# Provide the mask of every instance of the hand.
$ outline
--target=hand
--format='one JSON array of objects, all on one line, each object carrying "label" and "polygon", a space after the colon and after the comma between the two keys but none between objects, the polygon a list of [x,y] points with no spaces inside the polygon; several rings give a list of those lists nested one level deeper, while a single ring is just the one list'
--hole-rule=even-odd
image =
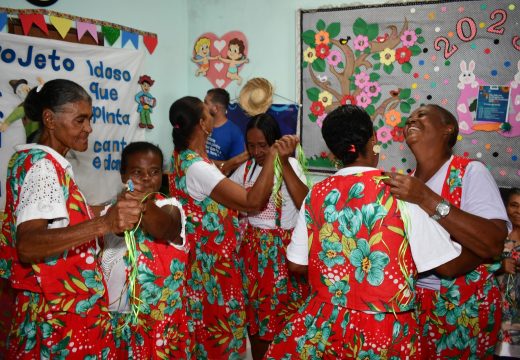
[{"label": "hand", "polygon": [[1,122],[0,125],[0,132],[4,132],[9,126],[9,124],[5,122]]},{"label": "hand", "polygon": [[398,199],[420,205],[429,195],[437,195],[430,189],[418,178],[393,172],[388,172],[384,174],[390,177],[382,181],[387,185],[390,186],[390,192]]},{"label": "hand", "polygon": [[134,199],[130,199],[120,198],[115,205],[110,208],[104,216],[106,222],[111,232],[118,234],[123,232],[126,230],[131,230],[139,220],[142,209],[142,204],[138,201]]},{"label": "hand", "polygon": [[298,136],[294,135],[285,135],[278,140],[276,140],[272,147],[272,151],[276,151],[279,155],[282,161],[288,161],[288,157],[293,154],[300,140]]},{"label": "hand", "polygon": [[516,263],[514,259],[512,258],[506,258],[502,260],[502,265],[505,273],[511,274],[515,274],[516,272]]}]

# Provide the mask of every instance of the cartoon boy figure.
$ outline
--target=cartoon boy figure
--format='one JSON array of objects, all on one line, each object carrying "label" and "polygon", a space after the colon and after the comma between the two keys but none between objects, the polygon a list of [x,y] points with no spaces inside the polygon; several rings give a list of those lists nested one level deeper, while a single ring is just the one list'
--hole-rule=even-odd
[{"label": "cartoon boy figure", "polygon": [[219,57],[222,62],[229,64],[227,73],[227,77],[232,80],[236,80],[238,85],[241,85],[242,79],[238,73],[238,67],[243,64],[249,62],[245,55],[245,46],[243,41],[237,38],[234,38],[230,40],[227,53],[227,58],[223,58]]},{"label": "cartoon boy figure", "polygon": [[142,90],[135,95],[135,99],[138,104],[137,112],[140,114],[140,120],[139,127],[144,128],[153,129],[154,127],[151,122],[150,114],[152,113],[152,108],[154,108],[156,104],[156,99],[149,93],[149,89],[153,86],[154,82],[150,76],[146,75],[139,76],[138,84],[140,84]]},{"label": "cartoon boy figure", "polygon": [[210,47],[211,43],[210,39],[205,37],[200,37],[197,41],[194,46],[195,56],[192,61],[200,65],[196,72],[194,76],[198,76],[201,74],[204,76],[206,76],[210,66],[210,60],[214,60],[218,57],[210,57]]},{"label": "cartoon boy figure", "polygon": [[[4,121],[0,123],[0,132],[6,131],[9,126],[16,121],[21,119],[23,123],[26,134],[26,138],[28,143],[34,141],[36,135],[39,128],[39,124],[37,121],[33,121],[25,117],[25,111],[24,113],[23,103],[28,94],[31,89],[26,79],[14,79],[9,81],[14,93],[16,94],[21,101],[21,103],[13,109],[13,111],[8,115]],[[36,78],[40,85],[43,85],[43,78]]]}]

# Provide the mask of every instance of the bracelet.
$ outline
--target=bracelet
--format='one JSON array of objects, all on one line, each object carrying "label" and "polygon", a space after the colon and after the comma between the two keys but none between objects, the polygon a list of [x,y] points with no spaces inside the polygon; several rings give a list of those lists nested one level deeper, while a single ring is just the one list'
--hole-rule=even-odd
[{"label": "bracelet", "polygon": [[222,170],[224,166],[224,162],[223,162],[219,165],[219,169]]}]

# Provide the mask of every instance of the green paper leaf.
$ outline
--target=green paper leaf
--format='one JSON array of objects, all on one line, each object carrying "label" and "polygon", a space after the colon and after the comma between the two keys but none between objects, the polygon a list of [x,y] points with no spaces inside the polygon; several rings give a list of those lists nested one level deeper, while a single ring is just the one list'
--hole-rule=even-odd
[{"label": "green paper leaf", "polygon": [[418,35],[422,33],[422,29],[421,28],[417,28],[415,31],[416,34]]},{"label": "green paper leaf", "polygon": [[380,79],[380,75],[378,73],[372,72],[369,76],[371,82],[374,82]]},{"label": "green paper leaf", "polygon": [[374,53],[376,54],[372,55],[372,58],[377,61],[381,60],[380,59],[380,55],[379,53]]},{"label": "green paper leaf", "polygon": [[314,102],[319,100],[319,97],[320,89],[316,87],[312,87],[307,89],[306,92],[309,99],[310,100]]},{"label": "green paper leaf", "polygon": [[422,51],[420,47],[416,45],[412,45],[414,46],[409,47],[409,49],[412,53],[413,56],[415,56],[419,55]]},{"label": "green paper leaf", "polygon": [[372,103],[375,104],[381,99],[382,94],[380,92],[376,97],[372,97]]},{"label": "green paper leaf", "polygon": [[424,43],[425,41],[424,37],[420,36],[419,38],[418,36],[417,42],[420,44]]},{"label": "green paper leaf", "polygon": [[324,59],[318,58],[312,63],[312,69],[318,72],[324,72],[326,68],[326,63]]},{"label": "green paper leaf", "polygon": [[102,32],[104,35],[106,39],[111,46],[115,43],[120,36],[120,30],[109,26],[104,26],[103,24],[102,28]]},{"label": "green paper leaf", "polygon": [[387,143],[383,143],[385,144],[382,144],[383,149],[387,149],[388,146]]},{"label": "green paper leaf", "polygon": [[357,18],[353,26],[353,31],[356,36],[359,35],[366,35],[368,27],[367,23],[361,18]]},{"label": "green paper leaf", "polygon": [[372,105],[367,106],[367,108],[365,109],[367,113],[371,116],[375,113],[375,109],[374,105],[370,104]]},{"label": "green paper leaf", "polygon": [[410,73],[412,69],[412,65],[408,62],[404,63],[403,63],[401,67],[403,72],[406,73]]},{"label": "green paper leaf", "polygon": [[308,66],[308,62],[304,61],[302,65],[302,66],[304,69]]},{"label": "green paper leaf", "polygon": [[407,103],[411,105],[415,104],[416,102],[416,100],[410,97],[411,98],[407,99]]},{"label": "green paper leaf", "polygon": [[379,127],[380,127],[384,126],[384,122],[381,118],[378,123]]},{"label": "green paper leaf", "polygon": [[344,68],[344,64],[345,63],[341,62],[339,63],[338,63],[337,67],[343,69]]},{"label": "green paper leaf", "polygon": [[411,89],[407,88],[402,88],[399,94],[399,98],[402,99],[406,99],[410,97],[411,93]]},{"label": "green paper leaf", "polygon": [[305,44],[310,45],[308,46],[314,47],[315,43],[315,38],[316,32],[312,30],[307,30],[302,34],[302,38]]},{"label": "green paper leaf", "polygon": [[359,50],[355,50],[354,53],[356,58],[358,58],[360,56],[361,52]]},{"label": "green paper leaf", "polygon": [[379,32],[379,29],[378,24],[369,24],[367,30],[367,36],[369,41],[370,41],[374,40],[377,36]]},{"label": "green paper leaf", "polygon": [[309,120],[314,123],[315,121],[316,123],[317,117],[317,116],[311,113],[309,115],[308,113]]},{"label": "green paper leaf", "polygon": [[332,38],[334,38],[339,35],[340,31],[340,23],[336,22],[334,23],[332,23],[328,26],[326,31],[329,33],[329,37]]},{"label": "green paper leaf", "polygon": [[392,64],[388,65],[384,65],[383,68],[384,72],[388,74],[391,74],[392,73],[394,69],[394,65]]},{"label": "green paper leaf", "polygon": [[400,104],[400,108],[401,112],[408,113],[410,112],[411,108],[411,106],[406,102],[401,102]]},{"label": "green paper leaf", "polygon": [[326,26],[326,24],[321,18],[316,24],[316,28],[318,31],[325,30]]},{"label": "green paper leaf", "polygon": [[373,68],[375,71],[379,71],[381,66],[381,63],[377,63],[375,64],[374,64]]}]

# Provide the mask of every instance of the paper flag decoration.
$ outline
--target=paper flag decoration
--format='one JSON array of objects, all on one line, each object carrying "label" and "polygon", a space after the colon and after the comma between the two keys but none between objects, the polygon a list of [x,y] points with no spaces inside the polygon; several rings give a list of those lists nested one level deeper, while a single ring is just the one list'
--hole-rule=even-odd
[{"label": "paper flag decoration", "polygon": [[86,23],[87,22],[82,22],[76,21],[76,25],[78,40],[82,40],[81,39],[87,31],[91,35],[97,44],[98,43],[99,43],[98,39],[97,28],[96,24]]},{"label": "paper flag decoration", "polygon": [[117,40],[120,36],[121,30],[108,26],[103,25],[102,28],[102,32],[110,45],[112,46]]},{"label": "paper flag decoration", "polygon": [[46,34],[48,35],[48,30],[46,22],[43,14],[21,14],[20,12],[19,17],[22,27],[25,36],[26,35],[28,34],[33,24],[34,24],[39,28]]},{"label": "paper flag decoration", "polygon": [[124,47],[127,42],[130,41],[137,50],[138,47],[138,34],[136,33],[129,32],[122,30],[122,47]]},{"label": "paper flag decoration", "polygon": [[0,31],[2,31],[4,27],[7,22],[7,13],[0,13]]},{"label": "paper flag decoration", "polygon": [[56,29],[62,38],[65,38],[69,31],[72,25],[72,20],[64,18],[62,18],[54,16],[50,16],[50,22]]},{"label": "paper flag decoration", "polygon": [[143,35],[143,42],[148,50],[150,54],[152,54],[157,46],[158,40],[157,36]]}]

